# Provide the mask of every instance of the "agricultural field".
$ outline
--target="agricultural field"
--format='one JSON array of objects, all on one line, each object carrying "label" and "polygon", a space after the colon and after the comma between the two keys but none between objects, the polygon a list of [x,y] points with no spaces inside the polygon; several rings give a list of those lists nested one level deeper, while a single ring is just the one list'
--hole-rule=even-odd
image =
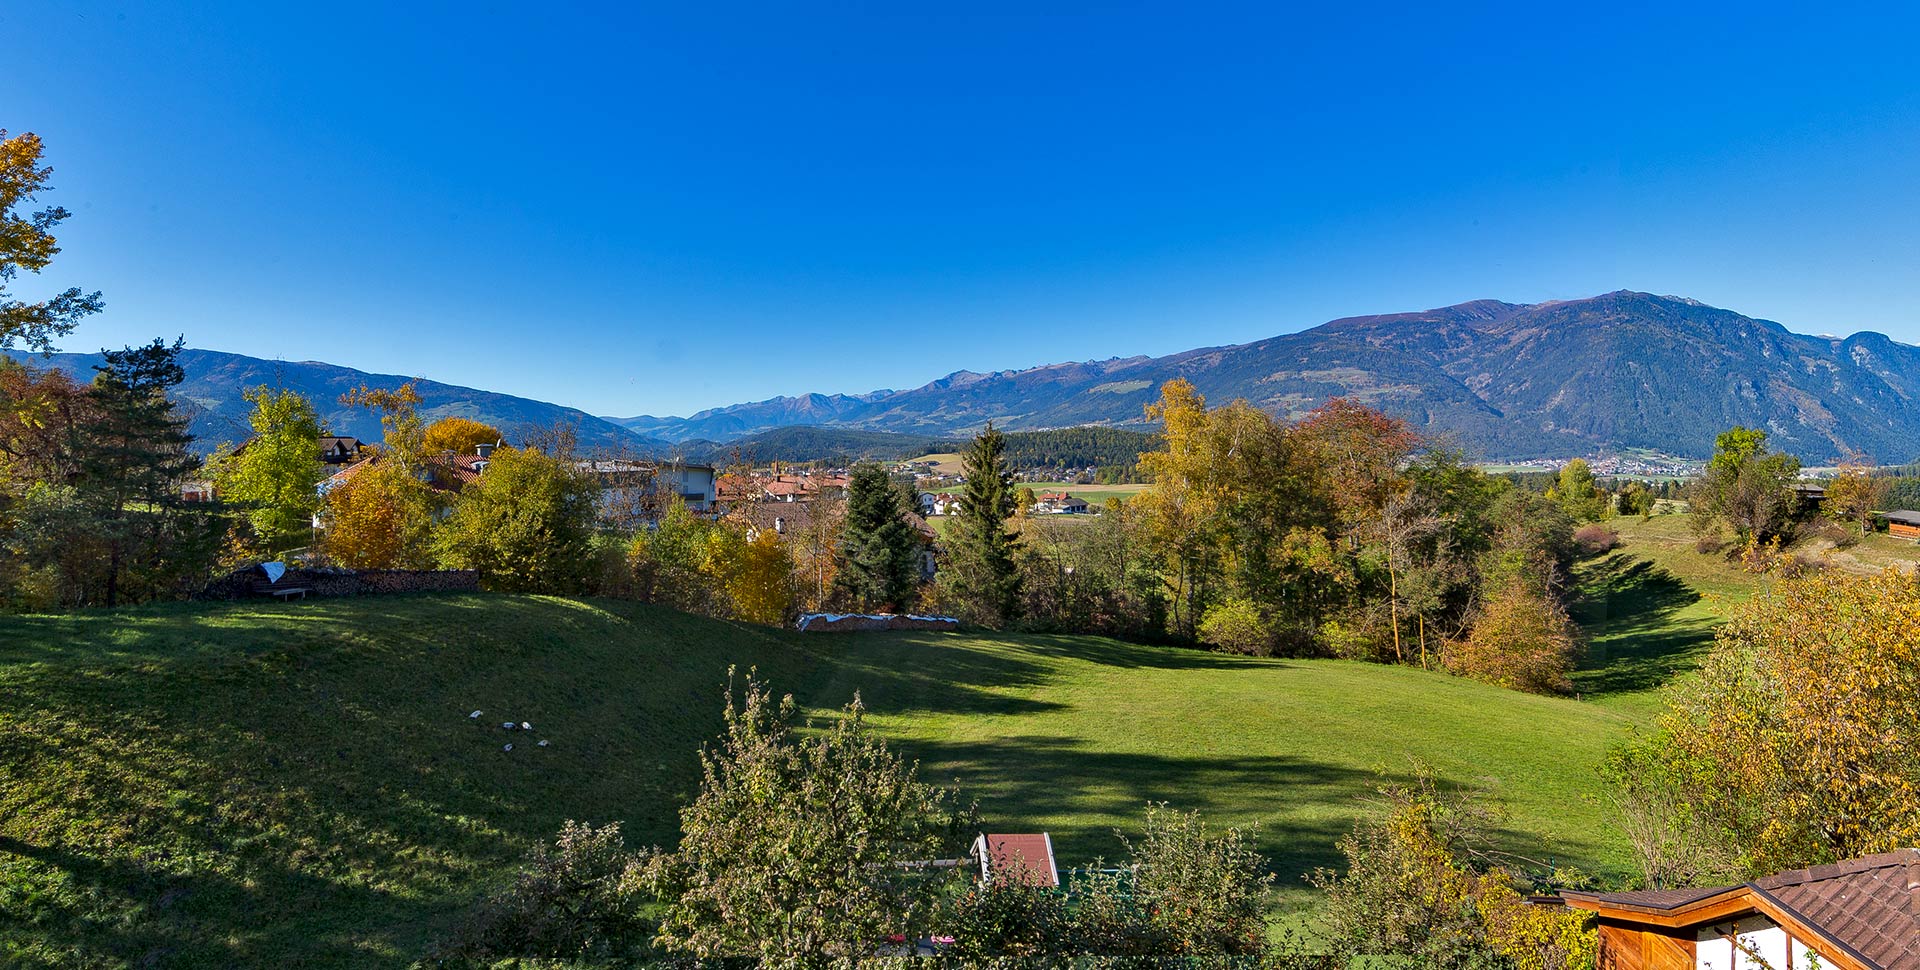
[{"label": "agricultural field", "polygon": [[1052,831],[1064,865],[1087,865],[1120,849],[1113,830],[1132,824],[1150,799],[1203,810],[1222,824],[1256,824],[1281,880],[1283,910],[1311,904],[1300,877],[1339,860],[1334,841],[1368,811],[1377,785],[1430,769],[1447,783],[1478,788],[1507,813],[1503,842],[1531,856],[1618,877],[1628,861],[1598,796],[1593,766],[1641,715],[1606,703],[1606,692],[1642,685],[1595,679],[1598,704],[1517,694],[1432,672],[1340,662],[1251,659],[1087,637],[900,633],[810,637],[625,602],[475,594],[261,604],[174,604],[67,616],[11,618],[0,629],[0,773],[0,922],[29,931],[6,933],[0,951],[9,965],[142,965],[403,965],[564,820],[620,821],[637,844],[671,841],[678,808],[697,786],[697,748],[716,733],[728,667],[749,669],[814,712],[831,712],[859,692],[879,729],[920,760],[929,779],[958,783],[993,829]]},{"label": "agricultural field", "polygon": [[1034,482],[1022,481],[1016,483],[1016,487],[1031,488],[1036,494],[1046,491],[1062,491],[1083,499],[1093,506],[1100,506],[1109,498],[1129,499],[1148,489],[1149,485],[1141,483],[1102,485],[1097,484],[1085,485],[1056,481],[1046,481]]}]

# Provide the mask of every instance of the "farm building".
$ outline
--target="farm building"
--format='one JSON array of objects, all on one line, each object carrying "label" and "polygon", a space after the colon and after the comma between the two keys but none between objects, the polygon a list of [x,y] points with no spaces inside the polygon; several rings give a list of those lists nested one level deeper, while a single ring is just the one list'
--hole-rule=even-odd
[{"label": "farm building", "polygon": [[1920,540],[1920,511],[1901,510],[1883,514],[1882,518],[1887,522],[1889,534],[1898,537]]},{"label": "farm building", "polygon": [[1731,887],[1604,893],[1562,892],[1565,904],[1597,913],[1599,923],[1599,970],[1745,970],[1764,967],[1795,970],[1817,966],[1829,970],[1920,970],[1920,849],[1906,849],[1829,865],[1791,871]]}]

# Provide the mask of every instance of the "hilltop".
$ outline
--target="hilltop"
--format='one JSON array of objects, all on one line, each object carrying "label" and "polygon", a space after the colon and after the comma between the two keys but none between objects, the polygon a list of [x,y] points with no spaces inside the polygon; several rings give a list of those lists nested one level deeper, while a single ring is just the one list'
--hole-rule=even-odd
[{"label": "hilltop", "polygon": [[1184,377],[1215,403],[1242,397],[1273,413],[1295,417],[1336,395],[1355,397],[1486,458],[1552,458],[1636,448],[1694,459],[1710,455],[1714,435],[1736,424],[1766,428],[1780,447],[1817,462],[1859,450],[1888,462],[1906,461],[1920,451],[1920,350],[1868,331],[1844,338],[1811,336],[1685,298],[1622,291],[1584,299],[1527,305],[1481,300],[1427,311],[1343,318],[1306,330],[1241,345],[1198,349],[1159,358],[1131,357],[980,374],[962,371],[916,389],[851,396],[812,395],[713,409],[682,419],[627,419],[630,426],[667,439],[702,437],[721,440],[792,423],[947,436],[969,433],[991,419],[1007,430],[1068,427],[1088,424],[1140,425],[1143,408],[1169,378]]},{"label": "hilltop", "polygon": [[993,826],[1050,830],[1067,865],[1118,853],[1114,828],[1132,824],[1148,798],[1201,809],[1224,825],[1258,821],[1290,906],[1306,905],[1301,874],[1339,861],[1333,843],[1365,811],[1381,770],[1398,779],[1424,764],[1448,782],[1482,786],[1511,814],[1500,838],[1508,848],[1617,875],[1627,850],[1606,822],[1592,766],[1637,717],[1603,705],[1514,693],[1434,672],[1336,661],[1262,660],[1072,636],[893,634],[815,637],[709,620],[628,602],[470,594],[281,603],[183,604],[8,620],[0,637],[0,772],[0,920],[12,928],[0,950],[18,965],[401,966],[565,820],[621,821],[636,844],[669,842],[680,803],[696,789],[698,746],[720,730],[720,694],[729,664],[749,668],[814,711],[834,710],[859,691],[880,730],[922,762],[929,779],[957,781]]}]

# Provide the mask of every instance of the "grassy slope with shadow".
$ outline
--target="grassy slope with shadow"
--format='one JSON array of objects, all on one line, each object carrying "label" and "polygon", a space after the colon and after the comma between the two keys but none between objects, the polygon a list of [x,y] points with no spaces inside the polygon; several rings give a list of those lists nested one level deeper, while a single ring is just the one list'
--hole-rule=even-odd
[{"label": "grassy slope with shadow", "polygon": [[[1625,855],[1593,800],[1593,764],[1633,718],[1594,705],[1516,694],[1433,673],[1346,663],[1253,660],[1077,637],[892,634],[814,637],[711,621],[630,603],[474,595],[194,606],[190,603],[0,623],[0,965],[345,967],[405,964],[475,896],[567,818],[624,822],[633,842],[666,842],[697,777],[696,747],[716,733],[727,665],[757,665],[770,684],[825,712],[861,691],[879,727],[924,761],[931,779],[957,779],[997,830],[1052,830],[1066,866],[1116,853],[1115,826],[1132,826],[1148,799],[1203,809],[1220,823],[1257,822],[1294,907],[1305,904],[1298,876],[1337,859],[1332,844],[1369,805],[1377,769],[1403,776],[1421,762],[1452,782],[1487,785],[1510,811],[1510,848],[1608,870]],[[506,719],[532,722],[533,732],[502,730]]]},{"label": "grassy slope with shadow", "polygon": [[1687,516],[1675,514],[1642,519],[1622,518],[1607,522],[1621,535],[1622,544],[1616,551],[1583,562],[1575,569],[1576,599],[1571,612],[1586,636],[1588,655],[1574,678],[1576,691],[1599,704],[1641,718],[1649,717],[1661,706],[1660,687],[1694,669],[1703,658],[1728,608],[1752,596],[1767,580],[1731,564],[1724,553],[1699,553]]}]

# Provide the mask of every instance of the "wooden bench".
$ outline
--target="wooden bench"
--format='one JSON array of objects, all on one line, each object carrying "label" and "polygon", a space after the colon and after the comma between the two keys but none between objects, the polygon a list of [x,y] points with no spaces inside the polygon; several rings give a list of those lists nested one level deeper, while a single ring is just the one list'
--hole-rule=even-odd
[{"label": "wooden bench", "polygon": [[310,589],[290,584],[283,585],[262,577],[253,580],[250,584],[250,592],[257,596],[272,596],[282,601],[296,595],[303,599]]}]

